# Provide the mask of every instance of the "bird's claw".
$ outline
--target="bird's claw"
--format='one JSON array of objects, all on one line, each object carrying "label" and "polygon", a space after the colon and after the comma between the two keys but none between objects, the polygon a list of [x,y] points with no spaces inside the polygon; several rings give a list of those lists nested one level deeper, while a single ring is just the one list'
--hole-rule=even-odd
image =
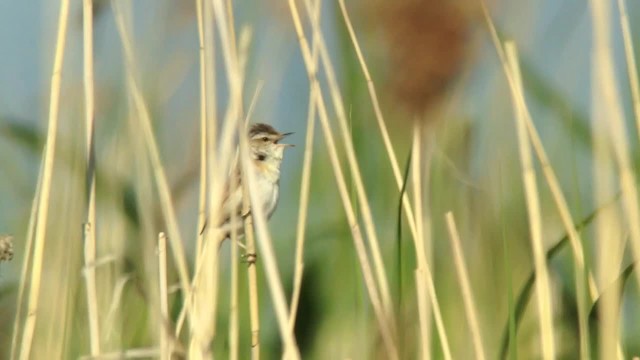
[{"label": "bird's claw", "polygon": [[255,253],[246,253],[241,255],[241,256],[243,260],[241,261],[248,264],[246,265],[251,265],[256,263],[257,259],[257,254]]}]

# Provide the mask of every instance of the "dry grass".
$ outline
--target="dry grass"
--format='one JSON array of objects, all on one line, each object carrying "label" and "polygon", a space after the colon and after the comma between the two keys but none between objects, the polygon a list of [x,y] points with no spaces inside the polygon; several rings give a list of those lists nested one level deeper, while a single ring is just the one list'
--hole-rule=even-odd
[{"label": "dry grass", "polygon": [[[129,0],[111,0],[111,13],[92,0],[82,0],[82,37],[69,37],[71,3],[61,0],[52,65],[47,130],[25,241],[15,242],[24,260],[15,296],[15,320],[6,354],[12,359],[52,358],[226,358],[445,358],[541,357],[628,358],[640,351],[636,334],[638,292],[624,290],[629,275],[640,285],[640,207],[638,203],[637,176],[640,105],[631,12],[623,0],[618,2],[622,38],[615,38],[609,3],[597,0],[591,3],[593,50],[589,53],[592,81],[589,135],[582,150],[572,147],[579,131],[548,131],[532,86],[521,39],[503,42],[488,10],[484,7],[488,60],[471,58],[473,21],[456,5],[447,3],[438,21],[423,27],[436,7],[434,1],[375,8],[389,10],[379,31],[389,53],[378,59],[376,36],[361,27],[366,11],[353,11],[345,1],[289,0],[287,6],[263,3],[252,13],[244,1],[202,0],[167,6],[167,17],[149,28],[157,32],[165,20],[180,29],[159,43],[169,48],[189,37],[188,58],[193,69],[166,75],[151,66],[150,48]],[[274,81],[278,71],[302,79],[302,88],[277,87],[287,112],[296,113],[301,99],[306,107],[305,133],[285,159],[279,209],[269,226],[256,197],[256,181],[249,162],[245,133],[249,122],[263,122],[280,105],[271,103]],[[122,102],[109,114],[98,105],[104,100],[101,60],[94,45],[101,16],[114,16],[117,56],[123,67]],[[201,232],[207,220],[217,218],[226,180],[236,165],[241,167],[245,178],[245,236],[221,243],[218,228]],[[168,103],[184,101],[149,89],[173,75],[177,80],[173,92],[191,100],[181,110],[180,127],[193,130],[193,141],[161,121],[174,116]],[[625,88],[616,81],[614,39],[623,44],[637,133],[625,128]],[[280,56],[287,53],[276,46],[288,45],[296,64],[270,63],[260,58],[266,35]],[[81,45],[83,66],[63,78],[65,49]],[[506,76],[491,76],[500,85],[480,89],[481,76],[460,78],[460,72],[487,73],[487,67]],[[492,118],[471,124],[462,118],[487,102]],[[81,74],[82,102],[65,101],[75,75]],[[583,211],[611,202],[619,188],[621,200],[583,221]],[[4,262],[7,251],[0,238],[0,266],[15,266],[19,262]],[[533,293],[520,285],[531,270]],[[286,14],[286,26],[272,27],[273,18]],[[128,119],[122,124],[96,121],[108,117]],[[500,348],[500,334],[509,333],[508,348]],[[191,145],[194,149],[193,160],[179,150]],[[574,155],[574,164],[562,157],[559,148]],[[79,132],[68,118],[84,120]],[[565,242],[572,249],[563,256],[558,247]],[[410,153],[404,174],[400,158]],[[481,93],[501,98],[491,104]],[[579,179],[574,189],[569,183],[571,176]],[[526,308],[532,298],[538,311]],[[552,243],[560,232],[567,239]],[[166,68],[173,58],[159,61]]]}]

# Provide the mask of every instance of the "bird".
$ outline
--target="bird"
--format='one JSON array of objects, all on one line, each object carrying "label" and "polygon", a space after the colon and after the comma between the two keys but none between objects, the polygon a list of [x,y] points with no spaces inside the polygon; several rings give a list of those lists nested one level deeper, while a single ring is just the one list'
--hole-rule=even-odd
[{"label": "bird", "polygon": [[[294,145],[279,142],[293,132],[280,133],[270,125],[262,123],[256,123],[249,126],[248,137],[250,164],[254,171],[257,195],[258,201],[267,220],[271,217],[277,206],[280,191],[279,187],[280,171],[285,149]],[[244,234],[244,229],[242,219],[249,215],[251,210],[243,214],[243,178],[240,165],[236,164],[235,168],[226,182],[218,219],[215,223],[221,231],[220,244],[226,239],[230,237],[234,228],[238,235]],[[206,229],[207,223],[206,221],[201,230],[201,235]]]}]

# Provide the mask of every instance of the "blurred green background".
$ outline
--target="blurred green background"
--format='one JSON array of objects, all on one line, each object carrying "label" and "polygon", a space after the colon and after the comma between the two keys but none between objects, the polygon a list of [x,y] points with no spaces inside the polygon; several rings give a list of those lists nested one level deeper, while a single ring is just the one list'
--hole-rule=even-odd
[{"label": "blurred green background", "polygon": [[[397,156],[403,167],[409,155],[413,117],[427,123],[433,158],[425,188],[432,229],[431,266],[454,358],[471,358],[473,353],[444,219],[447,210],[455,214],[464,249],[488,358],[498,357],[511,302],[518,295],[533,267],[511,98],[478,4],[428,1],[417,3],[349,2],[348,7],[378,92]],[[98,257],[112,256],[116,261],[98,271],[101,280],[116,287],[123,280],[120,306],[102,319],[106,351],[154,346],[156,337],[148,300],[156,233],[165,230],[143,148],[135,139],[120,44],[109,1],[94,1],[98,234]],[[589,3],[576,1],[496,1],[488,4],[503,39],[513,39],[519,50],[528,105],[577,224],[601,205],[592,200],[591,87],[591,21]],[[59,2],[34,0],[0,2],[0,163],[4,173],[0,180],[0,232],[15,235],[16,257],[0,266],[0,358],[9,358],[26,232],[46,131],[49,83]],[[197,22],[194,2],[136,0],[129,3],[134,41],[141,82],[150,111],[189,258],[193,262],[197,214],[199,150],[199,78]],[[84,220],[84,167],[81,2],[72,2],[63,75],[59,134],[42,289],[42,317],[38,320],[33,358],[75,358],[90,353],[82,265],[82,224]],[[296,335],[304,359],[383,358],[380,341],[319,126],[316,133],[305,256],[305,269]],[[270,223],[282,279],[289,298],[292,284],[296,225],[309,93],[309,82],[285,1],[259,1],[233,1],[236,30],[249,29],[252,35],[245,85],[245,104],[249,104],[258,83],[264,84],[252,120],[273,124],[278,130],[295,132],[290,141],[298,146],[286,154],[282,172],[280,204]],[[358,159],[373,213],[401,327],[408,330],[398,344],[404,359],[418,357],[413,245],[404,220],[398,237],[398,192],[375,120],[366,85],[336,1],[322,1],[322,29],[336,65]],[[577,358],[579,350],[574,279],[568,245],[550,260],[558,357]],[[623,290],[621,342],[627,357],[640,354],[640,312],[637,282],[629,281]],[[281,344],[265,280],[260,267],[262,352],[265,359],[280,357]],[[614,63],[628,129],[634,129],[633,113],[616,5],[612,5]],[[520,359],[540,358],[537,315],[533,297],[518,328],[516,352]],[[222,246],[218,332],[213,345],[216,356],[228,356],[227,330],[229,245]],[[545,247],[552,248],[565,234],[545,181],[538,175]],[[249,357],[249,328],[245,266],[240,266],[240,359]],[[215,44],[218,117],[222,119],[228,96],[219,44]],[[589,267],[595,267],[598,252],[590,226],[582,232]],[[627,1],[635,49],[640,31],[640,4]],[[635,166],[639,161],[637,132],[628,130]],[[442,356],[434,327],[432,346],[435,359]],[[182,299],[173,293],[171,304],[175,317]],[[107,310],[115,297],[105,295],[100,305]],[[634,261],[629,253],[620,269]],[[178,279],[170,268],[172,284]]]}]

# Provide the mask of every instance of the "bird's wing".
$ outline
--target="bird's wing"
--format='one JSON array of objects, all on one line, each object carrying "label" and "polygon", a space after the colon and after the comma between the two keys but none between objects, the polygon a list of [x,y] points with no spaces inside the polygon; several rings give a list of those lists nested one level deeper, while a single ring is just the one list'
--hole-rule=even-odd
[{"label": "bird's wing", "polygon": [[[222,201],[220,202],[221,210],[218,215],[218,221],[215,221],[218,227],[224,226],[230,222],[234,212],[240,221],[247,216],[242,214],[243,200],[243,190],[242,185],[241,170],[237,163],[232,171],[228,181],[225,184],[222,197]],[[210,216],[208,216],[200,232],[201,235],[206,228],[210,220]]]}]

